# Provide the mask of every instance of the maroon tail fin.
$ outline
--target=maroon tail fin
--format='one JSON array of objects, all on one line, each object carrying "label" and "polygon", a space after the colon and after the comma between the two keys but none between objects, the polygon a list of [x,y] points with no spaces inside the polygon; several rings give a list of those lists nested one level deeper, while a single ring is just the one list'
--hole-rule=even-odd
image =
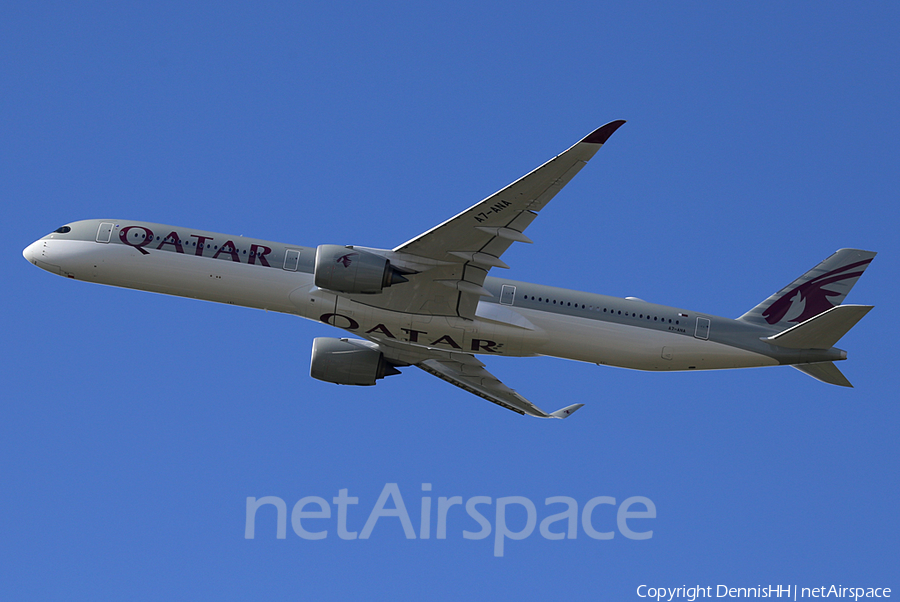
[{"label": "maroon tail fin", "polygon": [[740,320],[774,328],[778,330],[784,330],[803,322],[841,304],[877,253],[855,249],[841,249],[740,317]]}]

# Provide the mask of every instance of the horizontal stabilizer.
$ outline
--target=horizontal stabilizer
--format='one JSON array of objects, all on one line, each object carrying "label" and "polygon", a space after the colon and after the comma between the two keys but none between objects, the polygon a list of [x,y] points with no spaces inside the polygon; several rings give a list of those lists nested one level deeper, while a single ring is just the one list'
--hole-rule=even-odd
[{"label": "horizontal stabilizer", "polygon": [[837,367],[833,362],[818,362],[820,363],[801,364],[793,365],[794,368],[824,383],[853,388],[849,381]]},{"label": "horizontal stabilizer", "polygon": [[861,319],[871,310],[873,306],[857,305],[839,305],[771,337],[764,337],[762,340],[781,347],[796,349],[830,349]]}]

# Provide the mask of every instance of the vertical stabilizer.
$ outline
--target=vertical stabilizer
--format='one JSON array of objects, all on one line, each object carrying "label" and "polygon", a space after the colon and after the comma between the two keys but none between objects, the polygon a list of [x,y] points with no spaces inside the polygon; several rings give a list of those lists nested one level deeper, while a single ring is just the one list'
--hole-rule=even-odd
[{"label": "vertical stabilizer", "polygon": [[856,249],[840,249],[809,271],[740,317],[739,320],[784,330],[806,321],[841,304],[877,253]]}]

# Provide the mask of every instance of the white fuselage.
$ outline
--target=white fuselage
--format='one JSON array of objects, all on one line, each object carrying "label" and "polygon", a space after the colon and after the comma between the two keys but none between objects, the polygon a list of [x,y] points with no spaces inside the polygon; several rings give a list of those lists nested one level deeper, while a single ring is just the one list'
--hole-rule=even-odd
[{"label": "white fuselage", "polygon": [[[178,253],[173,246],[157,251],[155,243],[146,253],[135,245],[89,240],[69,240],[51,235],[32,243],[22,254],[33,263],[49,271],[86,281],[298,315],[312,320],[324,322],[370,340],[389,343],[393,341],[466,353],[517,356],[545,355],[605,365],[645,370],[675,370],[731,368],[776,365],[780,363],[772,357],[698,336],[685,318],[685,327],[663,329],[636,319],[631,323],[608,319],[599,310],[576,315],[521,302],[497,303],[495,299],[480,301],[475,320],[389,311],[314,286],[312,273],[297,268],[309,259],[302,256],[315,249],[292,247],[302,259],[293,259],[289,270],[277,265],[250,264],[246,258],[249,244],[241,245],[242,238],[217,235],[219,240],[235,240],[240,258],[199,256],[194,247]],[[643,302],[595,296],[599,300],[627,307]],[[679,310],[644,304],[655,312],[676,314]],[[540,286],[515,283],[520,290]],[[498,288],[510,281],[491,279]],[[284,250],[285,260],[294,255]]]}]

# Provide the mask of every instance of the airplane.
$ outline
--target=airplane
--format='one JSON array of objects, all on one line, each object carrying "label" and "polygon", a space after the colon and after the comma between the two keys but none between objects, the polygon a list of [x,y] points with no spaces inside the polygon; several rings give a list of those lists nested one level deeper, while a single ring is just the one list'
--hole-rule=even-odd
[{"label": "airplane", "polygon": [[484,200],[393,249],[325,244],[314,248],[140,221],[99,219],[71,222],[27,246],[22,255],[39,268],[73,279],[297,315],[343,329],[356,337],[314,338],[309,375],[330,383],[366,386],[411,365],[518,414],[544,418],[566,418],[584,405],[579,403],[547,413],[492,375],[479,356],[546,356],[647,371],[684,371],[789,365],[827,384],[852,386],[833,362],[848,358],[836,344],[873,306],[841,304],[877,253],[856,249],[841,249],[736,319],[651,303],[632,297],[620,298],[488,276],[493,268],[509,268],[500,257],[512,244],[533,242],[523,233],[544,207],[584,166],[624,122],[618,119],[595,130],[565,151]]}]

